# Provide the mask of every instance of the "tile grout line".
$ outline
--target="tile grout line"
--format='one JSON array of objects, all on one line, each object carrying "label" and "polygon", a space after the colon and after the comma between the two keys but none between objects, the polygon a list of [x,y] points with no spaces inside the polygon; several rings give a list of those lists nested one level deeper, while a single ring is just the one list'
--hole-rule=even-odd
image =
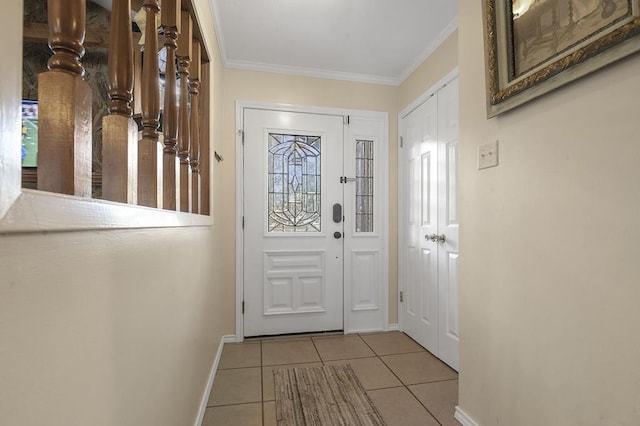
[{"label": "tile grout line", "polygon": [[[442,424],[430,410],[415,396],[404,382],[393,370],[374,350],[374,352],[380,360],[388,369],[399,381],[402,385],[410,394],[431,416],[438,424],[442,426]],[[418,352],[406,352],[409,353],[419,353],[424,351],[420,351]],[[392,355],[401,355],[399,354],[389,354]],[[385,388],[388,389],[395,387]]]},{"label": "tile grout line", "polygon": [[[415,399],[417,400],[419,404],[425,408],[429,414],[435,419],[438,424],[442,425],[438,420],[415,396],[408,388],[402,380],[393,370],[381,357],[366,341],[367,340],[362,339],[370,348],[376,356],[382,363],[392,374],[401,384],[410,394]],[[381,389],[388,389],[397,388],[397,386],[393,387],[383,388]]]},{"label": "tile grout line", "polygon": [[421,406],[423,406],[428,413],[435,419],[438,424],[442,426],[442,424],[438,418],[432,413],[426,405],[422,403],[418,397],[405,385],[405,386],[412,396],[419,402]]},{"label": "tile grout line", "polygon": [[236,403],[228,404],[216,405],[208,406],[207,409],[212,408],[228,407],[239,406],[251,405],[258,404],[261,402],[259,401],[251,401],[253,402],[248,402]]},{"label": "tile grout line", "polygon": [[326,364],[325,361],[322,357],[316,345],[315,341],[313,337],[311,337],[311,341],[314,348],[319,359],[323,366],[327,365]]}]

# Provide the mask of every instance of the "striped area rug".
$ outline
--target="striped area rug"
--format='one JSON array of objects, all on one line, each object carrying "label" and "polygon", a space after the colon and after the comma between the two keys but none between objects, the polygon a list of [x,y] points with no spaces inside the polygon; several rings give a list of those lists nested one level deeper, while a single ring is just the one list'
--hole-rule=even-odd
[{"label": "striped area rug", "polygon": [[385,426],[384,421],[363,388],[349,364],[317,367],[281,369],[274,370],[277,426],[314,426],[318,425],[373,426]]}]

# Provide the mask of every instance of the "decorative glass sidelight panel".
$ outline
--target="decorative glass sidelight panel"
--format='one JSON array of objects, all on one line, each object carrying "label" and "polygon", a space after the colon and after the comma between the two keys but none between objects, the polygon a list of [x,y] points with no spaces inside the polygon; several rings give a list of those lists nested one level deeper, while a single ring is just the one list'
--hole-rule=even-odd
[{"label": "decorative glass sidelight panel", "polygon": [[269,133],[268,153],[268,232],[321,232],[321,138],[317,136],[278,134]]},{"label": "decorative glass sidelight panel", "polygon": [[356,140],[356,216],[355,220],[356,224],[356,232],[374,232],[374,142],[371,140]]}]

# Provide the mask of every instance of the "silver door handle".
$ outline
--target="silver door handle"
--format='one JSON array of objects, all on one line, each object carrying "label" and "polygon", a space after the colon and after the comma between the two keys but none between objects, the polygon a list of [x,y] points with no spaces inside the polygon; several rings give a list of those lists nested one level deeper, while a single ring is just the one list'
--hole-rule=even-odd
[{"label": "silver door handle", "polygon": [[446,235],[444,234],[439,235],[435,234],[430,234],[432,235],[425,235],[425,240],[435,242],[439,242],[444,243],[446,240]]}]

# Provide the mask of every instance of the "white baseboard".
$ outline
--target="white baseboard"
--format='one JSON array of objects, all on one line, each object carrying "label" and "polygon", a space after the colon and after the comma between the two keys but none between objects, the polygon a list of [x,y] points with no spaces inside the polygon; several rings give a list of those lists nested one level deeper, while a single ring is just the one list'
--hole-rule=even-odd
[{"label": "white baseboard", "polygon": [[389,324],[387,328],[388,331],[398,331],[399,329],[399,324],[397,323],[393,324]]},{"label": "white baseboard", "polygon": [[227,343],[235,342],[236,340],[235,336],[231,335],[226,335],[221,338],[215,358],[212,367],[210,371],[209,377],[201,403],[197,419],[196,418],[195,426],[201,426],[203,421],[209,398],[212,388],[215,376],[221,357],[223,350],[224,344]]},{"label": "white baseboard", "polygon": [[222,337],[224,338],[223,339],[224,343],[236,343],[237,341],[237,339],[235,335],[226,335]]},{"label": "white baseboard", "polygon": [[462,426],[480,426],[473,419],[458,406],[456,406],[454,417]]}]

